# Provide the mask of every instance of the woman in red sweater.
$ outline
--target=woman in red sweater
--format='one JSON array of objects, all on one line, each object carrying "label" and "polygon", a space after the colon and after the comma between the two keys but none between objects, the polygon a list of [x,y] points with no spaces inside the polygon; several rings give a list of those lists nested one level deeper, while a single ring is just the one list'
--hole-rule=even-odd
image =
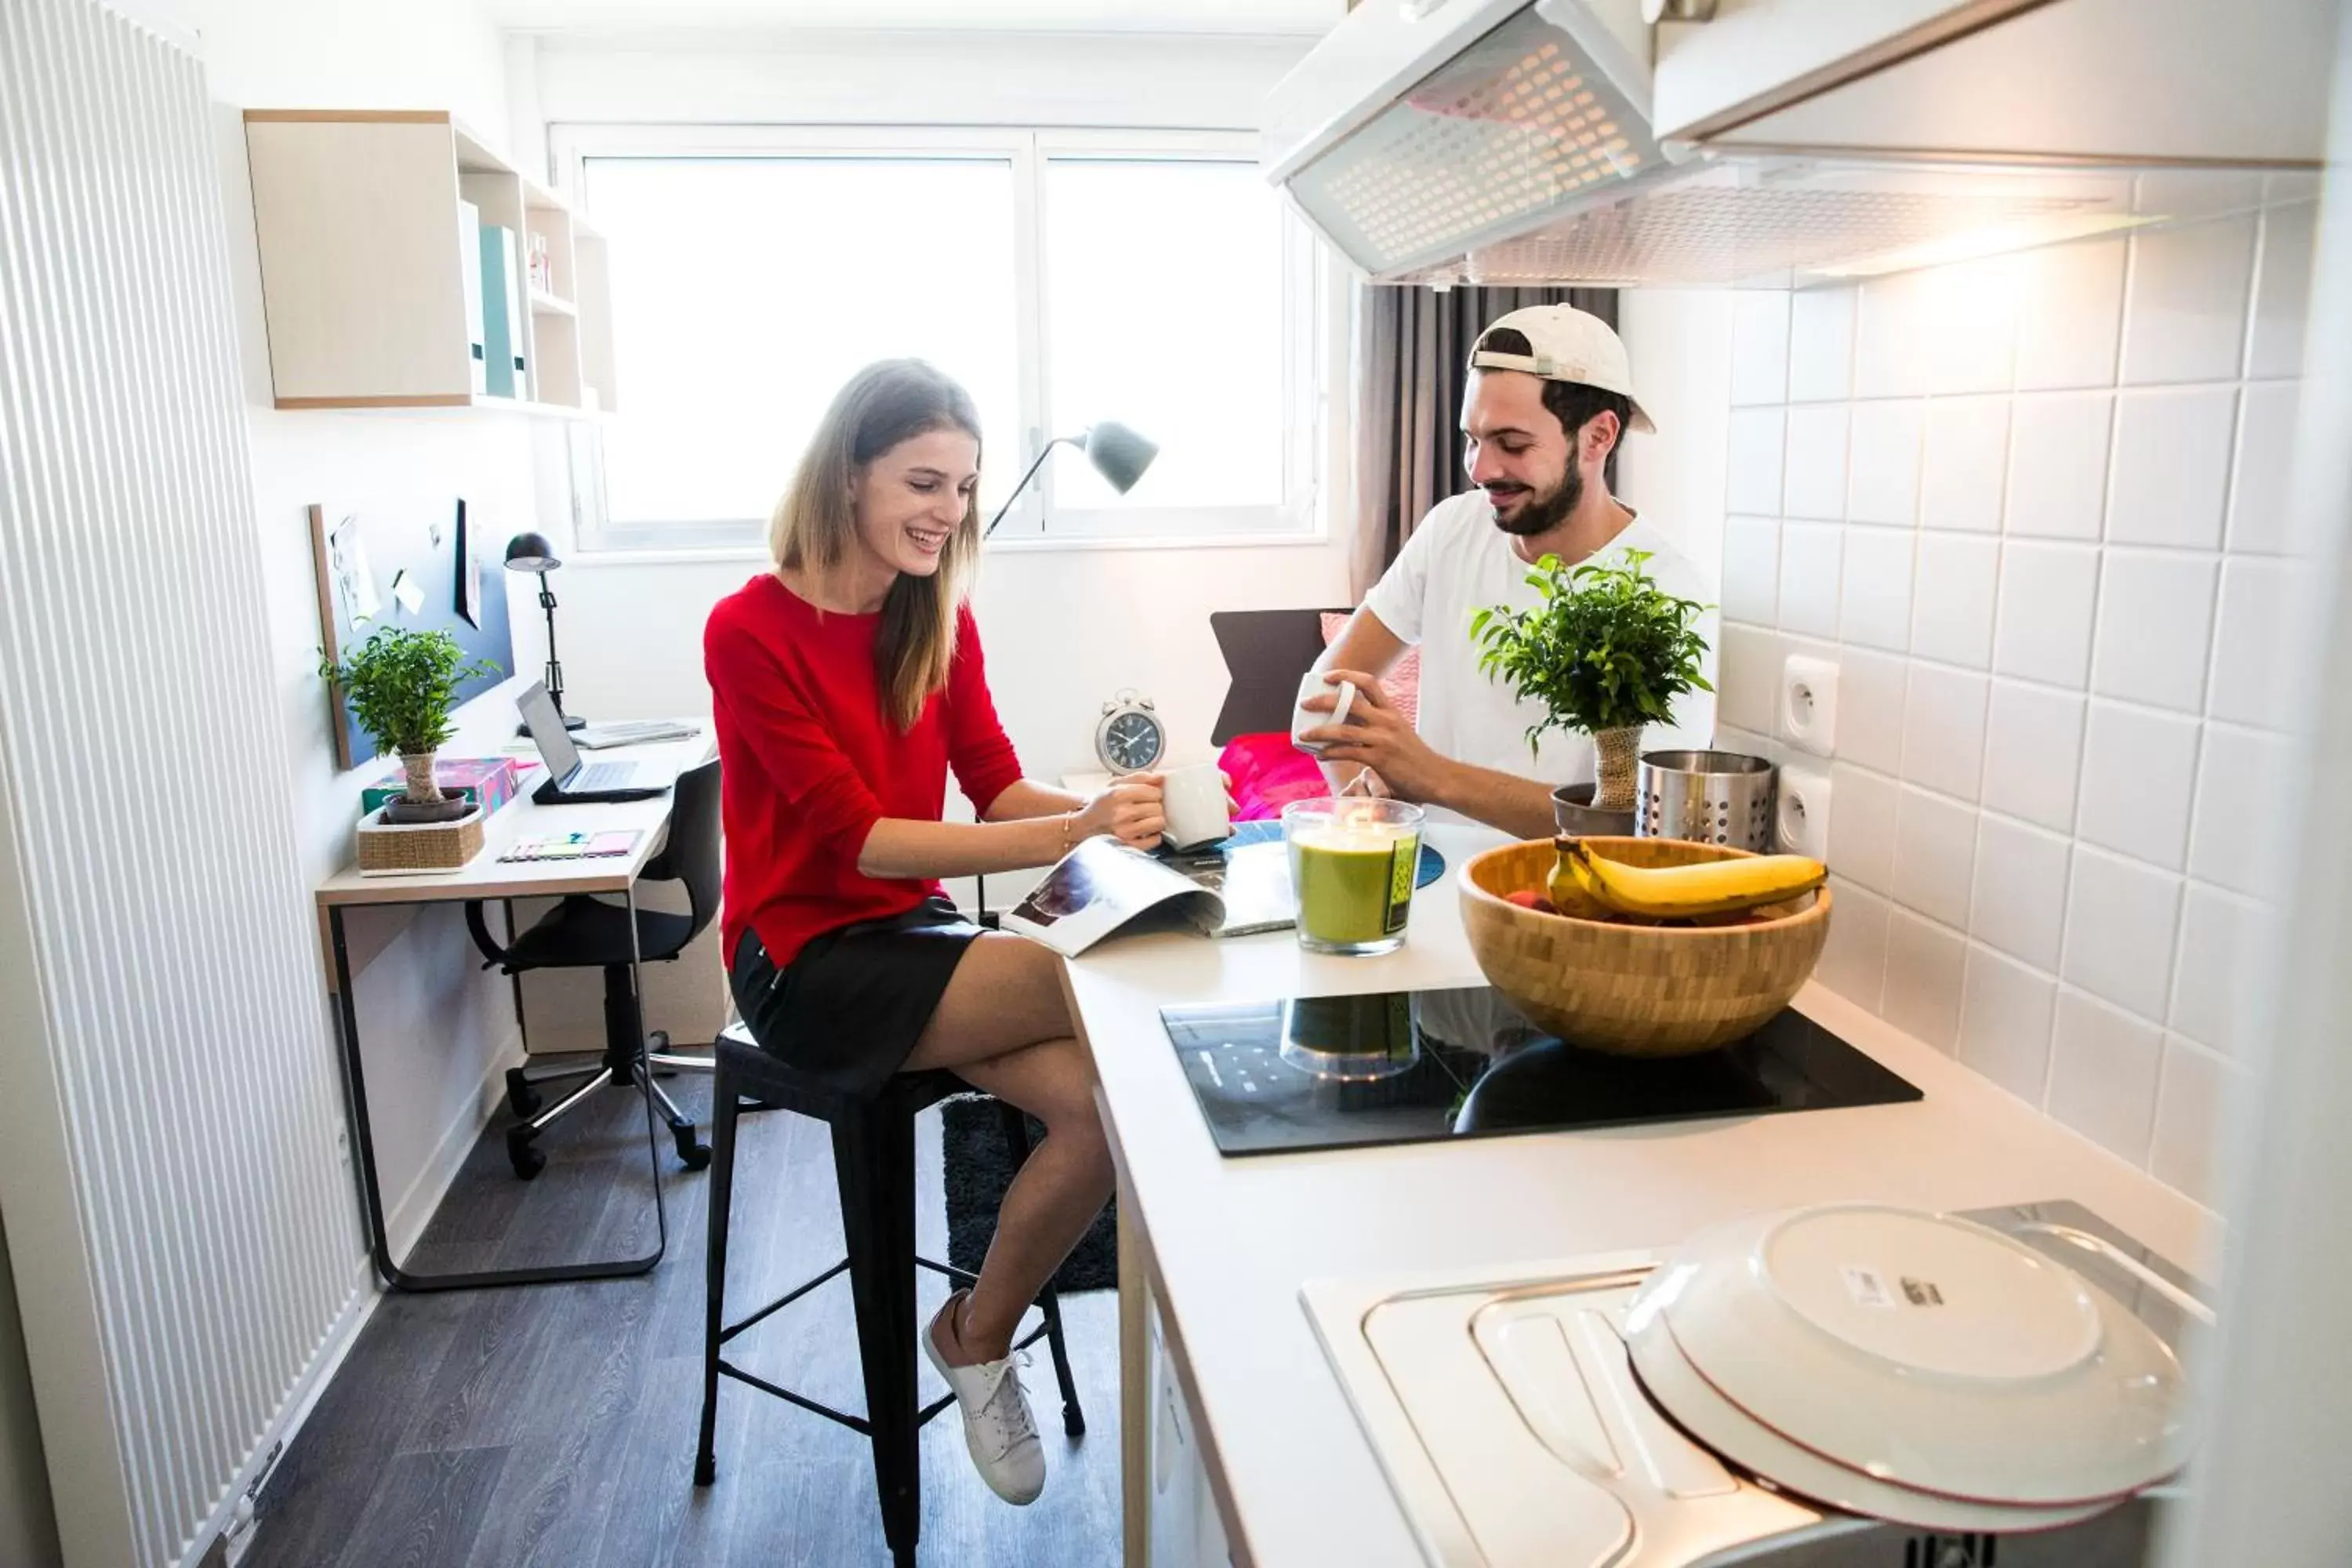
[{"label": "woman in red sweater", "polygon": [[[921,1340],[961,1405],[969,1449],[986,1481],[1009,1502],[1028,1503],[1043,1487],[1044,1457],[1009,1349],[1018,1321],[1110,1195],[1113,1170],[1093,1101],[1091,1067],[1075,1037],[1051,952],[965,921],[944,898],[938,879],[1050,864],[1083,837],[1104,832],[1149,848],[1163,826],[1158,777],[1133,774],[1089,801],[1024,779],[992,706],[965,586],[978,552],[979,417],[966,392],[921,361],[896,360],[867,366],[835,399],[774,513],[770,540],[775,565],[718,605],[706,626],[705,651],[722,769],[726,856],[723,941],[740,1012],[762,1047],[850,1091],[872,1092],[894,1073],[941,1068],[1039,1118],[1047,1131],[1010,1185],[977,1284],[950,1297]],[[981,817],[971,825],[941,821],[949,768]]]}]

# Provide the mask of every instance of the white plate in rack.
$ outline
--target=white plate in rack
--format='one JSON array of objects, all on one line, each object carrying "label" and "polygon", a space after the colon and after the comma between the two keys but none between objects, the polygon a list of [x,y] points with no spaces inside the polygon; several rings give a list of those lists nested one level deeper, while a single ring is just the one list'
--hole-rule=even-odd
[{"label": "white plate in rack", "polygon": [[2121,1304],[2054,1259],[1973,1221],[1882,1205],[1844,1204],[1743,1217],[1695,1236],[1640,1291],[1633,1321],[1659,1315],[1688,1367],[1748,1419],[1847,1469],[1897,1487],[1984,1504],[2051,1508],[2099,1502],[2149,1486],[2176,1471],[2186,1458],[2185,1381],[2171,1351]]},{"label": "white plate in rack", "polygon": [[2108,1501],[2054,1509],[1979,1503],[1925,1492],[1864,1475],[1805,1448],[1761,1424],[1727,1399],[1688,1363],[1661,1312],[1634,1310],[1627,1313],[1625,1342],[1643,1388],[1675,1421],[1716,1452],[1781,1489],[1833,1508],[1929,1530],[2000,1533],[2046,1530],[2080,1522],[2114,1506]]}]

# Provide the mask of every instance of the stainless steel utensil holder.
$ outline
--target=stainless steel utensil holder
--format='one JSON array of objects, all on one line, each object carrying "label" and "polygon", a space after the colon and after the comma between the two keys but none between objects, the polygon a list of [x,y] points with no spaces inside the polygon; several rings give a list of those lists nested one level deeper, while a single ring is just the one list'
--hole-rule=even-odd
[{"label": "stainless steel utensil holder", "polygon": [[1767,853],[1772,850],[1777,768],[1764,758],[1721,751],[1664,751],[1643,753],[1637,767],[1636,836],[1683,839]]}]

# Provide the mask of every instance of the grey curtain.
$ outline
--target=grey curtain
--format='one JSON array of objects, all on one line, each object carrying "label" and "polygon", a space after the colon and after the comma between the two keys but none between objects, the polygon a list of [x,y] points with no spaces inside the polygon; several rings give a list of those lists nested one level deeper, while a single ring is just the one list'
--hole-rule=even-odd
[{"label": "grey curtain", "polygon": [[1465,488],[1458,428],[1468,348],[1486,324],[1510,310],[1538,304],[1567,302],[1617,325],[1615,289],[1463,287],[1442,292],[1419,286],[1370,285],[1361,289],[1360,304],[1356,498],[1358,522],[1350,560],[1351,590],[1359,600],[1393,558],[1430,507]]}]

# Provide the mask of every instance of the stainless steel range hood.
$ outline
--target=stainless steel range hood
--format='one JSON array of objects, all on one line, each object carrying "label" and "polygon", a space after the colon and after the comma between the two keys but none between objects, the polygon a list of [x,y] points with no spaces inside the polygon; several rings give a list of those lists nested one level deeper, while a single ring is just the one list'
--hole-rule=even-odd
[{"label": "stainless steel range hood", "polygon": [[1268,97],[1263,162],[1307,218],[1362,271],[1384,282],[1785,284],[1919,265],[2252,205],[2286,187],[2315,191],[2324,142],[2336,5],[2326,0],[1718,0],[1714,20],[1644,26],[1633,0],[1364,0]]}]

